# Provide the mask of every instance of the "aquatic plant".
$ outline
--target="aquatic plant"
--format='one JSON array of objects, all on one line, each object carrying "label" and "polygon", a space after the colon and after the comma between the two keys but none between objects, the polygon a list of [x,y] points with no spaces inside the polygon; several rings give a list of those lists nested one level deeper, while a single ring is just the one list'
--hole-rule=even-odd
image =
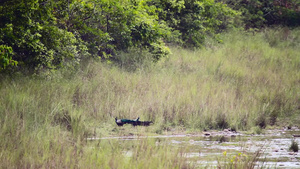
[{"label": "aquatic plant", "polygon": [[293,151],[294,152],[298,152],[299,151],[299,147],[297,142],[293,139],[289,148],[289,150]]},{"label": "aquatic plant", "polygon": [[234,169],[238,169],[242,168],[249,169],[254,169],[259,158],[261,156],[261,152],[259,151],[257,151],[253,154],[247,154],[243,152],[240,152],[235,154],[229,155],[225,150],[222,157],[217,159],[217,168],[222,169],[228,169],[226,168]]},{"label": "aquatic plant", "polygon": [[227,139],[223,134],[221,137],[220,135],[217,139],[218,142],[220,143],[227,142],[228,141],[228,137]]}]

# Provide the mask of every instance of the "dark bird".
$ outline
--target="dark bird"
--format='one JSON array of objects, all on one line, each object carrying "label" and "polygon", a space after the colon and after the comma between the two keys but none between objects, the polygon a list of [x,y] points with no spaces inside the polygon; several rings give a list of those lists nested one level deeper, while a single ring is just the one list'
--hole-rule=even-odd
[{"label": "dark bird", "polygon": [[151,121],[139,121],[140,118],[138,116],[138,118],[133,120],[127,119],[117,119],[117,118],[116,116],[115,121],[118,126],[123,126],[125,124],[130,124],[134,126],[148,126],[154,122]]},{"label": "dark bird", "polygon": [[124,124],[121,119],[117,119],[117,118],[116,116],[115,121],[118,126],[123,126]]}]

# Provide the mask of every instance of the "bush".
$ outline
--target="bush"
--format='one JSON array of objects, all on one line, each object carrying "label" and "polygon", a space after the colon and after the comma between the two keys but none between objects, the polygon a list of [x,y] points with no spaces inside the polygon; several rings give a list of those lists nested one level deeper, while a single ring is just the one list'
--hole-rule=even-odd
[{"label": "bush", "polygon": [[58,27],[55,23],[56,18],[53,14],[56,8],[48,3],[41,4],[37,1],[30,0],[25,2],[13,1],[3,3],[0,7],[4,12],[0,16],[1,23],[0,26],[0,43],[11,47],[14,52],[13,60],[17,61],[21,67],[28,67],[34,70],[53,69],[63,67],[73,62],[78,63],[80,59],[79,55],[81,56],[85,56],[85,49],[73,33]]},{"label": "bush", "polygon": [[4,45],[0,45],[0,72],[10,66],[17,66],[18,62],[14,60],[13,61],[12,55],[13,57],[13,51],[11,47]]},{"label": "bush", "polygon": [[220,129],[224,129],[229,127],[229,125],[227,121],[226,115],[223,113],[219,113],[216,118],[216,124],[217,126],[216,127]]},{"label": "bush", "polygon": [[65,2],[59,0],[55,2],[43,2],[31,0],[24,2],[13,0],[0,5],[1,12],[0,17],[0,44],[3,44],[14,51],[14,58],[7,61],[9,53],[5,52],[1,58],[3,62],[1,65],[2,69],[6,68],[8,64],[14,65],[18,62],[20,67],[27,67],[33,70],[38,71],[46,69],[56,69],[64,67],[76,67],[82,58],[90,57],[97,58],[108,59],[116,55],[117,51],[126,51],[132,48],[138,48],[149,51],[154,59],[157,60],[169,54],[169,50],[165,45],[162,39],[171,35],[171,29],[163,22],[159,22],[155,7],[147,5],[145,1],[99,1],[90,0]]},{"label": "bush", "polygon": [[183,0],[179,1],[165,0],[156,0],[154,1],[149,1],[148,4],[156,6],[158,10],[158,15],[160,20],[165,22],[175,31],[180,33],[180,40],[177,42],[182,42],[184,47],[199,47],[203,46],[206,36],[211,36],[217,38],[216,34],[234,26],[234,18],[240,14],[234,10],[233,10],[222,3],[215,2],[210,0]]},{"label": "bush", "polygon": [[217,0],[226,3],[230,7],[239,11],[242,13],[242,20],[244,25],[246,29],[256,28],[260,28],[273,25],[297,26],[299,26],[300,13],[299,8],[300,4],[298,0],[288,0],[290,1],[282,0],[246,0],[248,1],[242,0],[233,1],[229,0]]},{"label": "bush", "polygon": [[292,150],[294,152],[298,152],[299,148],[298,143],[294,140],[293,139],[289,148],[289,150]]},{"label": "bush", "polygon": [[265,113],[263,113],[259,114],[260,115],[256,118],[255,122],[256,126],[258,126],[262,129],[263,129],[267,126],[267,122]]}]

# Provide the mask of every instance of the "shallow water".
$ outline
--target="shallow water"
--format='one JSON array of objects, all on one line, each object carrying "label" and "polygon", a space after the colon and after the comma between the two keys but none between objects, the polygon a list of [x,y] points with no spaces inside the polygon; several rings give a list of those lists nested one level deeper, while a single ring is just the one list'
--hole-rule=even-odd
[{"label": "shallow water", "polygon": [[[262,152],[261,153],[258,165],[261,166],[275,168],[300,168],[300,153],[294,153],[288,150],[291,143],[292,138],[285,138],[270,136],[240,136],[233,139],[229,139],[228,141],[220,143],[219,141],[203,140],[198,140],[198,138],[192,139],[194,140],[184,141],[185,140],[180,141],[176,140],[176,144],[180,144],[185,146],[185,148],[189,146],[188,150],[191,150],[186,155],[187,158],[198,158],[197,163],[204,165],[210,164],[207,160],[207,158],[201,158],[204,157],[211,157],[211,159],[216,159],[222,157],[224,152],[226,151],[227,156],[234,155],[240,153],[249,154],[253,154],[258,151]],[[217,160],[212,160],[210,163],[212,167],[217,164]],[[299,145],[300,141],[300,138],[295,138],[295,140]],[[171,140],[171,144],[174,144],[175,140]]]},{"label": "shallow water", "polygon": [[[171,135],[149,136],[135,136],[113,137],[93,138],[89,138],[88,140],[111,139],[127,140],[148,139],[154,139],[158,145],[167,143],[172,146],[184,149],[184,157],[189,159],[200,166],[208,166],[213,167],[217,165],[219,159],[223,157],[225,151],[227,157],[231,157],[240,153],[250,155],[258,151],[261,154],[256,165],[257,169],[262,166],[265,168],[300,168],[300,152],[296,153],[290,151],[289,148],[293,139],[300,145],[300,137],[293,137],[293,134],[300,134],[300,129],[295,129],[293,130],[268,130],[262,135],[248,135],[225,131],[215,132],[211,132],[210,136],[206,136],[202,133],[197,135]],[[130,156],[130,152],[126,152],[125,156]]]}]

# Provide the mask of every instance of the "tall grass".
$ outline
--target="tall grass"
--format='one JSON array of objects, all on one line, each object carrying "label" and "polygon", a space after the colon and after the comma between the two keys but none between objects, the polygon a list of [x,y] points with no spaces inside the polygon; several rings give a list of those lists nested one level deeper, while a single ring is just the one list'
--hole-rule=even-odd
[{"label": "tall grass", "polygon": [[[173,128],[178,128],[191,130],[212,129],[219,129],[231,127],[241,130],[248,130],[255,126],[263,128],[269,125],[281,125],[285,123],[299,123],[299,118],[300,78],[300,29],[292,30],[287,33],[285,28],[262,31],[254,35],[241,32],[233,32],[222,35],[224,40],[223,44],[208,43],[206,49],[196,50],[187,50],[172,46],[172,54],[169,58],[165,58],[154,64],[150,62],[147,53],[132,52],[133,57],[127,60],[121,53],[118,64],[87,61],[78,72],[68,72],[68,70],[62,70],[42,77],[25,77],[21,75],[10,77],[1,75],[0,88],[0,168],[50,168],[54,167],[67,168],[81,168],[87,166],[97,168],[102,165],[107,168],[123,168],[132,165],[142,168],[150,162],[157,168],[180,168],[183,164],[179,155],[164,154],[163,149],[152,149],[151,143],[144,143],[146,151],[157,152],[153,158],[148,154],[140,156],[143,160],[137,162],[131,157],[126,161],[125,157],[111,151],[114,146],[106,144],[99,148],[90,148],[85,141],[86,137],[109,135],[121,135],[125,133],[114,124],[114,117],[123,118],[135,118],[139,116],[141,120],[154,120],[154,125],[148,128],[136,129],[139,134],[146,132],[162,133]],[[137,146],[134,151],[142,148]],[[169,160],[161,162],[168,157]],[[107,146],[111,148],[102,149]]]}]

